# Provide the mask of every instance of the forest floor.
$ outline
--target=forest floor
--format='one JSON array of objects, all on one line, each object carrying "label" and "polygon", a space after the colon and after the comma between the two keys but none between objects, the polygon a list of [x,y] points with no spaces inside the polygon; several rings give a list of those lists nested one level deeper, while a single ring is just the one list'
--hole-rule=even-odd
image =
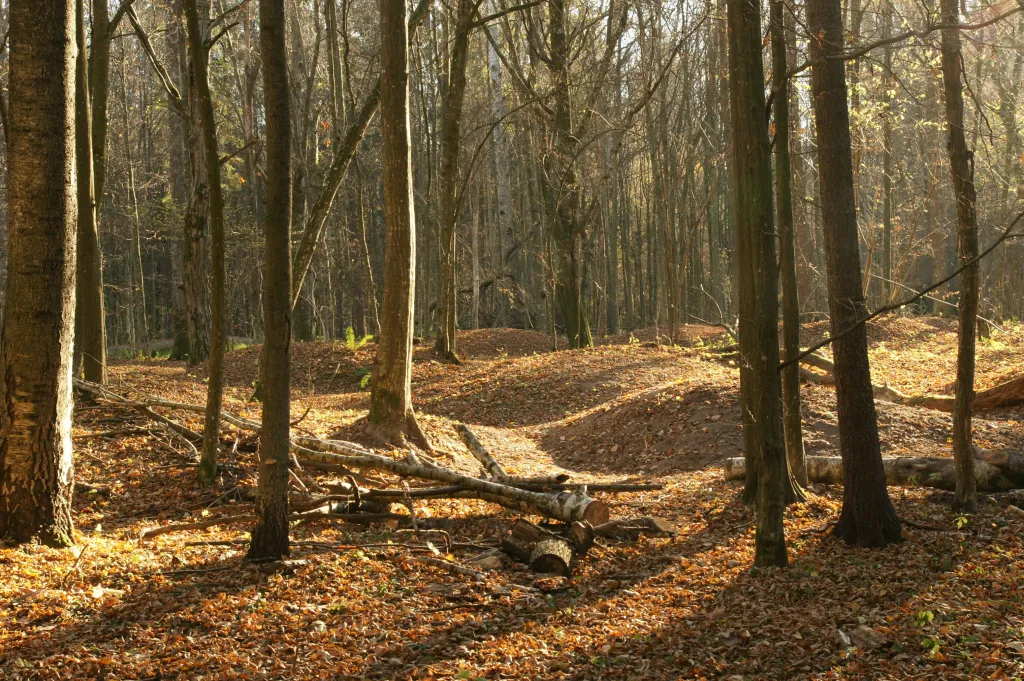
[{"label": "forest floor", "polygon": [[[1019,678],[1024,675],[1024,593],[1018,583],[1024,564],[1024,520],[1002,501],[985,496],[978,513],[961,519],[949,511],[950,493],[924,489],[890,488],[900,516],[944,531],[905,529],[906,542],[884,550],[850,549],[826,532],[841,508],[842,488],[815,486],[809,500],[786,512],[791,565],[785,570],[752,570],[753,513],[739,501],[740,483],[723,481],[721,461],[742,452],[736,361],[709,354],[708,346],[727,342],[715,327],[686,326],[678,347],[656,346],[652,330],[610,339],[593,350],[551,353],[549,337],[530,331],[484,330],[459,334],[463,366],[439,363],[425,343],[416,349],[413,394],[422,421],[445,463],[475,473],[478,467],[456,437],[453,424],[464,420],[512,474],[570,473],[577,482],[627,478],[665,482],[665,490],[604,496],[615,518],[649,514],[671,520],[682,530],[678,537],[604,542],[583,561],[571,580],[542,579],[507,561],[481,584],[411,560],[407,544],[424,540],[384,524],[367,527],[323,520],[293,525],[293,558],[306,560],[291,575],[267,574],[243,563],[247,527],[238,524],[140,539],[141,531],[163,524],[237,514],[251,508],[253,453],[225,454],[242,471],[211,489],[198,489],[185,452],[159,432],[106,406],[82,404],[74,412],[77,480],[111,488],[111,494],[75,494],[76,548],[0,547],[0,679],[754,679]],[[353,351],[340,342],[294,344],[294,405],[298,428],[320,436],[347,431],[368,407],[369,393],[359,385],[374,356],[372,344]],[[907,393],[951,393],[955,362],[955,324],[952,320],[892,318],[869,325],[874,378]],[[950,418],[942,412],[878,403],[884,455],[949,456]],[[514,515],[483,502],[442,500],[417,504],[419,517],[450,518],[456,556],[464,562],[496,541]],[[116,363],[111,382],[120,393],[146,393],[203,404],[204,375],[179,363],[158,360]],[[979,344],[979,391],[1024,368],[1024,328],[1017,325]],[[832,388],[804,384],[807,453],[836,453],[837,426]],[[975,421],[978,445],[990,449],[1024,450],[1024,408],[982,413]],[[226,410],[258,418],[260,406],[247,402],[260,349],[251,347],[227,355]],[[826,325],[807,327],[804,343],[823,337]],[[302,476],[313,485],[334,479],[307,469]]]}]

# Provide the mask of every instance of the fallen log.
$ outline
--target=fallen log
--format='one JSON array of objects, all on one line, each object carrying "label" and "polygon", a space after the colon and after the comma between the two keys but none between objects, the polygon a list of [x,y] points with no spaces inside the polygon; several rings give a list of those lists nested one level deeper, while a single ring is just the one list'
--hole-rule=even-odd
[{"label": "fallen log", "polygon": [[1024,402],[1024,375],[1016,378],[976,394],[972,404],[974,410],[985,410],[1018,405]]},{"label": "fallen log", "polygon": [[573,556],[573,552],[568,543],[559,539],[547,539],[538,542],[531,553],[529,566],[532,571],[543,574],[555,574],[568,577],[570,573]]},{"label": "fallen log", "polygon": [[[921,486],[954,491],[956,485],[956,475],[955,464],[953,458],[898,457],[882,459],[888,486]],[[809,482],[827,484],[843,484],[844,474],[841,457],[807,456],[805,462]],[[1004,491],[1012,488],[1016,485],[1004,473],[1004,469],[981,458],[975,458],[978,491]],[[726,480],[742,480],[745,475],[745,458],[737,457],[726,460],[723,466]],[[1016,466],[1019,456],[1014,459]]]},{"label": "fallen log", "polygon": [[[913,406],[950,412],[953,410],[954,398],[949,396],[937,395],[925,395],[917,396],[907,395],[885,384],[872,384],[873,393],[875,398],[887,402],[909,406]],[[822,385],[834,385],[834,363],[826,358],[812,353],[802,358],[801,362],[809,365],[826,373],[820,374],[801,368],[800,375],[804,380]]]},{"label": "fallen log", "polygon": [[[420,478],[458,486],[468,493],[474,493],[477,497],[521,513],[542,515],[567,523],[585,520],[596,526],[608,522],[610,516],[609,507],[603,502],[593,499],[579,491],[543,492],[519,488],[493,481],[474,478],[420,459],[411,454],[404,462],[377,454],[356,444],[337,440],[322,440],[310,437],[294,437],[291,441],[291,449],[300,461],[309,461],[351,468],[384,470],[400,476]],[[100,385],[75,378],[75,386],[109,400],[130,407],[160,407],[205,414],[205,407],[149,397],[141,401],[124,397]],[[260,431],[260,423],[222,411],[221,420],[251,433]]]},{"label": "fallen log", "polygon": [[494,502],[521,513],[538,514],[568,523],[585,519],[592,524],[602,524],[608,521],[610,513],[607,505],[578,492],[544,493],[521,489],[491,481],[478,479],[414,459],[403,461],[376,454],[355,444],[321,440],[305,437],[296,437],[293,442],[306,449],[303,456],[327,463],[382,470],[406,477],[414,477],[457,485],[465,490],[479,494],[481,499]]},{"label": "fallen log", "polygon": [[477,437],[467,425],[463,423],[456,424],[456,430],[460,437],[471,453],[481,464],[488,475],[495,480],[504,481],[509,477],[503,468],[483,446]]}]

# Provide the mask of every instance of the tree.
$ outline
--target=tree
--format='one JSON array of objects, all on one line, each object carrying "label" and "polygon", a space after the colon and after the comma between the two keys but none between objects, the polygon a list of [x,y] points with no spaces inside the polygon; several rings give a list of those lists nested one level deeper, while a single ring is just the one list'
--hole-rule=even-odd
[{"label": "tree", "polygon": [[733,184],[739,283],[741,380],[745,416],[744,423],[746,454],[757,472],[757,524],[755,542],[755,564],[785,566],[788,562],[783,525],[785,486],[788,476],[783,439],[779,373],[776,366],[779,353],[777,317],[778,279],[774,239],[771,154],[765,110],[764,77],[760,36],[760,6],[743,0],[728,0],[730,99],[733,128],[732,161],[736,167]]},{"label": "tree", "polygon": [[[979,263],[975,262],[979,249],[973,154],[968,148],[965,133],[964,110],[962,87],[962,60],[959,28],[947,28],[942,31],[942,67],[945,95],[945,110],[948,133],[948,149],[953,188],[956,200],[958,257],[962,265],[968,265],[960,276],[959,327],[955,400],[953,419],[953,449],[957,472],[954,510],[973,511],[976,507],[977,486],[972,439],[972,404],[974,392],[976,336],[979,295]],[[942,24],[955,27],[960,21],[959,7],[956,0],[941,0]]]},{"label": "tree", "polygon": [[844,74],[842,13],[840,0],[808,0],[807,8],[812,69],[812,97],[817,133],[820,195],[828,199],[822,202],[822,212],[831,332],[835,339],[833,346],[841,455],[844,463],[844,503],[836,532],[848,543],[866,547],[881,547],[901,540],[900,524],[888,494],[882,462],[868,356],[866,330],[862,324],[847,334],[848,329],[866,315],[859,252],[847,88]]},{"label": "tree", "polygon": [[442,112],[441,116],[439,189],[440,199],[440,247],[441,265],[439,273],[439,331],[435,349],[442,357],[455,362],[460,362],[456,348],[458,281],[456,264],[458,208],[456,199],[461,141],[460,128],[466,85],[466,70],[470,30],[478,5],[477,0],[459,0],[447,72],[447,84],[442,90]]},{"label": "tree", "polygon": [[[787,72],[787,43],[784,0],[772,0],[770,7],[773,94],[774,98],[773,112],[775,129],[775,182],[780,254],[779,265],[782,294],[784,353],[786,361],[799,355],[799,305],[796,266],[796,244],[792,196],[793,182],[790,159],[790,96]],[[807,485],[802,434],[799,365],[795,363],[782,370],[783,423],[788,466],[799,486]]]},{"label": "tree", "polygon": [[67,546],[74,542],[71,509],[73,478],[71,430],[72,395],[71,382],[74,308],[76,220],[75,142],[70,133],[75,130],[75,3],[68,0],[11,0],[10,13],[9,200],[11,219],[9,242],[7,300],[4,312],[0,366],[0,535],[22,543],[36,538],[50,546]]},{"label": "tree", "polygon": [[260,0],[260,41],[266,121],[266,167],[267,201],[265,222],[264,337],[262,356],[264,390],[259,459],[259,475],[256,508],[257,523],[253,531],[248,555],[250,559],[279,558],[288,553],[287,493],[290,461],[290,412],[291,268],[291,136],[284,0]]},{"label": "tree", "polygon": [[412,175],[409,111],[408,28],[406,20],[407,10],[404,0],[380,0],[381,68],[380,89],[384,198],[384,216],[386,228],[385,276],[381,317],[381,336],[374,362],[370,411],[367,418],[371,431],[387,442],[404,445],[408,437],[428,450],[431,446],[417,423],[411,400],[412,344],[415,280],[415,223]]},{"label": "tree", "polygon": [[204,422],[202,457],[198,471],[200,484],[211,484],[216,478],[223,385],[223,362],[225,339],[224,250],[224,230],[223,207],[220,180],[220,162],[217,145],[215,122],[208,78],[208,51],[205,31],[199,18],[208,16],[209,4],[200,0],[184,0],[188,41],[198,108],[200,113],[206,172],[208,179],[212,272],[210,293],[211,313],[210,350],[207,407]]},{"label": "tree", "polygon": [[101,384],[106,382],[106,341],[101,256],[97,223],[97,210],[94,189],[91,107],[89,96],[89,75],[84,16],[84,0],[76,0],[76,39],[78,50],[76,63],[75,98],[76,117],[75,122],[78,219],[77,234],[76,300],[74,352],[76,375],[80,369],[87,380]]}]

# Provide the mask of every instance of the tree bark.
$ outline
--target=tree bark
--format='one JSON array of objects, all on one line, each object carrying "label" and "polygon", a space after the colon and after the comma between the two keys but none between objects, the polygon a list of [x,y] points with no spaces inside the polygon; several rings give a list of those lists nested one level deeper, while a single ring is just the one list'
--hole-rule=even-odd
[{"label": "tree bark", "polygon": [[194,79],[201,122],[206,174],[208,179],[210,221],[211,267],[210,309],[211,313],[209,375],[202,456],[198,472],[200,484],[211,485],[216,477],[219,448],[219,428],[223,386],[223,363],[226,319],[224,284],[225,255],[223,207],[220,180],[220,166],[213,109],[208,76],[208,56],[205,20],[201,22],[200,17],[208,17],[209,5],[205,0],[184,0],[189,47],[194,73]]},{"label": "tree bark", "polygon": [[[866,314],[859,254],[849,113],[843,61],[838,58],[844,48],[840,0],[808,0],[807,6],[812,68],[812,98],[818,139],[819,177],[825,245],[831,331],[836,337]],[[901,540],[900,524],[886,489],[868,359],[866,331],[862,324],[856,331],[837,338],[833,346],[836,369],[836,387],[840,437],[840,451],[845,463],[844,503],[837,532],[847,543],[867,547],[881,547]]]},{"label": "tree bark", "polygon": [[10,11],[9,199],[11,220],[8,248],[8,274],[0,356],[0,535],[21,543],[36,539],[54,547],[74,543],[71,502],[74,480],[71,437],[73,336],[75,305],[76,224],[75,121],[75,3],[68,0],[11,0]]},{"label": "tree bark", "polygon": [[384,214],[386,225],[386,251],[383,308],[381,314],[381,337],[373,368],[371,404],[367,419],[372,431],[386,442],[404,446],[408,437],[424,448],[431,448],[415,419],[411,396],[412,348],[415,278],[415,221],[412,177],[409,111],[409,90],[407,9],[404,0],[380,0],[382,53],[382,71],[380,88],[384,193]]},{"label": "tree bark", "polygon": [[755,565],[785,566],[788,562],[783,523],[786,485],[789,479],[783,436],[780,376],[775,359],[779,356],[778,327],[778,279],[773,218],[771,153],[765,112],[764,77],[760,33],[760,6],[743,0],[728,0],[730,99],[733,128],[732,161],[735,167],[734,199],[739,290],[739,337],[742,360],[740,374],[744,408],[745,453],[757,470],[757,525],[755,539]]},{"label": "tree bark", "polygon": [[[184,278],[185,320],[188,338],[188,364],[194,367],[210,358],[210,335],[211,331],[209,241],[210,213],[210,186],[206,165],[202,118],[195,52],[189,44],[186,70],[188,82],[186,105],[186,123],[190,177],[189,195],[185,218],[184,253]],[[199,0],[197,16],[200,35],[207,36],[209,19],[209,1]],[[197,52],[205,57],[205,48]]]},{"label": "tree bark", "polygon": [[[792,175],[790,157],[790,95],[787,74],[787,43],[784,0],[772,0],[770,10],[775,137],[776,207],[778,222],[780,256],[779,263],[782,300],[784,356],[787,360],[795,358],[800,353],[799,334],[799,303],[796,267],[796,245],[792,198]],[[782,370],[783,421],[787,458],[790,471],[798,485],[805,486],[807,482],[803,461],[804,455],[801,420],[801,403],[799,387],[799,367],[796,363]]]},{"label": "tree bark", "polygon": [[474,0],[458,0],[454,31],[448,60],[447,83],[442,89],[442,104],[440,138],[440,164],[438,181],[439,201],[440,256],[439,281],[439,331],[434,350],[446,359],[459,363],[456,344],[456,332],[458,327],[457,304],[457,251],[456,228],[458,220],[456,197],[459,174],[459,156],[461,140],[460,124],[466,87],[466,71],[470,31],[477,4]]},{"label": "tree bark", "polygon": [[255,512],[257,517],[248,554],[249,559],[278,559],[289,553],[287,512],[290,457],[290,408],[291,272],[291,130],[289,104],[290,100],[285,32],[284,0],[260,0],[260,42],[266,123],[266,167],[267,201],[265,222],[264,287],[263,403],[259,450],[259,473]]},{"label": "tree bark", "polygon": [[97,210],[94,189],[91,108],[89,98],[89,79],[84,16],[84,0],[76,0],[76,36],[79,53],[76,61],[75,120],[78,218],[77,235],[76,301],[74,353],[75,375],[81,373],[87,380],[102,384],[106,383],[106,341],[101,256],[97,223]]},{"label": "tree bark", "polygon": [[[972,402],[974,395],[976,337],[979,296],[979,262],[965,268],[960,276],[959,323],[956,388],[953,418],[953,451],[957,466],[957,480],[954,509],[972,512],[977,506],[976,491],[977,485],[972,440]],[[973,155],[967,146],[964,127],[964,107],[961,81],[963,76],[959,29],[951,28],[942,30],[942,66],[945,94],[945,109],[948,133],[948,149],[953,188],[956,200],[958,232],[958,255],[962,265],[975,259],[979,252]],[[942,23],[955,26],[961,20],[957,0],[941,0]]]}]

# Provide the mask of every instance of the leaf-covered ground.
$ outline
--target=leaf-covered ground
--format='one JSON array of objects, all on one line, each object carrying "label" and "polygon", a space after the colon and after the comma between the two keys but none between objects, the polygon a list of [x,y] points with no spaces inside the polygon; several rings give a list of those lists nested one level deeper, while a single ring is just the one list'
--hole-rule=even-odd
[{"label": "leaf-covered ground", "polygon": [[[451,466],[476,470],[451,428],[455,421],[471,422],[487,445],[512,473],[570,472],[576,480],[655,479],[666,482],[664,491],[603,496],[617,517],[657,514],[683,529],[678,538],[602,543],[570,580],[539,579],[510,562],[490,571],[484,585],[410,560],[432,535],[318,520],[293,526],[294,558],[307,560],[292,575],[268,574],[242,563],[246,526],[227,526],[139,540],[140,531],[159,525],[241,513],[251,508],[253,461],[243,433],[226,462],[238,466],[215,489],[199,490],[180,445],[139,418],[99,405],[78,405],[75,415],[77,477],[112,493],[76,494],[77,548],[63,552],[35,546],[0,547],[0,679],[643,679],[1020,678],[1024,672],[1024,615],[1018,581],[1024,559],[1023,519],[1001,499],[986,499],[977,514],[959,520],[948,510],[949,494],[919,489],[891,490],[900,516],[947,531],[906,530],[907,542],[881,552],[847,548],[826,532],[841,507],[841,488],[822,488],[787,514],[792,566],[786,570],[752,571],[753,513],[738,501],[739,484],[723,482],[719,462],[741,453],[736,367],[707,349],[726,340],[712,327],[686,327],[683,347],[654,347],[652,332],[620,337],[591,351],[550,353],[550,338],[528,331],[488,330],[461,334],[462,367],[441,364],[425,346],[416,350],[414,397],[429,432]],[[295,417],[300,428],[321,436],[348,429],[366,410],[369,392],[358,387],[374,349],[322,343],[295,345]],[[909,393],[950,393],[955,359],[955,326],[947,320],[890,319],[869,327],[875,379]],[[491,546],[514,516],[480,501],[441,501],[416,504],[418,517],[451,518],[454,557],[465,562]],[[949,415],[879,403],[879,418],[885,453],[948,456]],[[202,403],[204,375],[172,362],[119,363],[112,382],[122,393],[143,392]],[[989,387],[1024,367],[1024,331],[1009,328],[979,346],[979,388]],[[836,426],[832,390],[804,386],[807,444],[809,453],[835,453]],[[985,413],[976,422],[980,445],[1024,449],[1024,409]],[[246,403],[259,348],[246,348],[228,355],[227,409],[258,417],[258,406]],[[330,484],[332,476],[306,469],[301,476],[311,487]],[[806,331],[805,343],[823,335],[824,325]],[[231,451],[235,436],[226,433],[223,449]]]}]

